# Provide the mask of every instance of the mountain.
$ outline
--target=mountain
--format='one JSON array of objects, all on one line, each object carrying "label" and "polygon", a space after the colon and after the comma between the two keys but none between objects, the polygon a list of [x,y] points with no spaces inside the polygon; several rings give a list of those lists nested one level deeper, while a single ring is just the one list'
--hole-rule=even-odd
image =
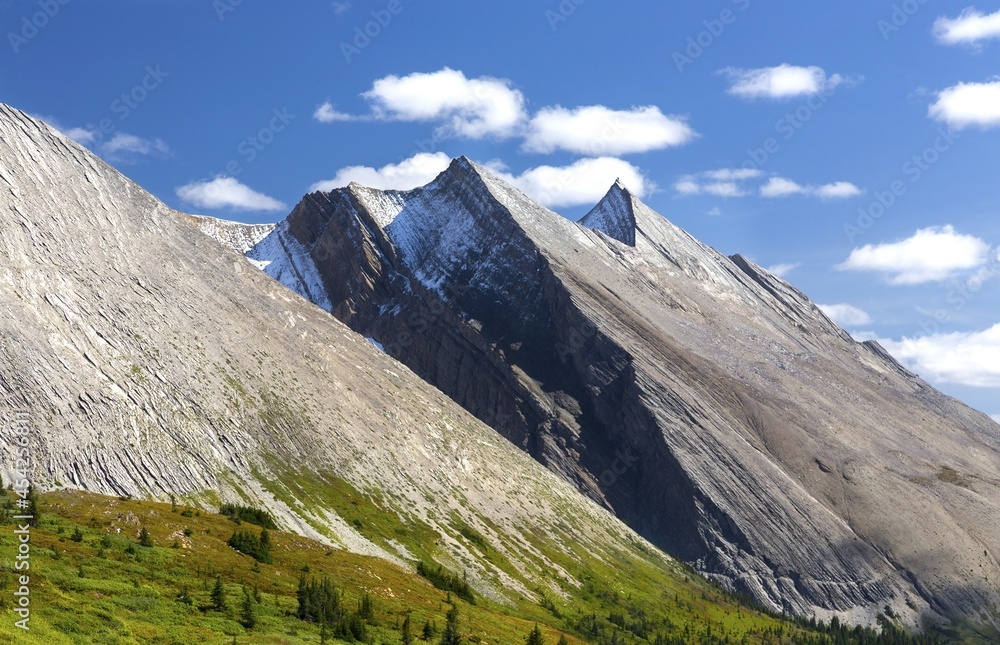
[{"label": "mountain", "polygon": [[[182,504],[212,510],[227,501],[268,510],[282,528],[329,545],[384,559],[412,572],[420,564],[453,586],[467,582],[496,611],[515,611],[563,629],[611,636],[615,612],[647,616],[645,627],[665,634],[702,633],[725,618],[728,632],[759,643],[763,630],[787,624],[740,606],[656,548],[390,356],[305,299],[288,290],[191,225],[196,219],[173,211],[67,137],[19,111],[0,104],[0,408],[6,420],[0,432],[3,445],[16,445],[15,413],[28,422],[32,482],[41,490],[69,488],[134,499],[176,499]],[[240,247],[298,250],[296,222],[255,230],[215,221],[211,225]],[[38,579],[50,578],[74,595],[76,574],[45,569],[40,551]],[[312,261],[298,256],[283,266],[305,286]],[[110,531],[115,518],[95,512],[90,528]],[[45,520],[37,538],[60,544],[52,522]],[[65,614],[84,610],[60,597],[59,611]],[[11,461],[2,470],[6,482],[14,481]]]},{"label": "mountain", "polygon": [[[915,623],[920,618],[1000,622],[1000,427],[984,415],[938,392],[892,359],[876,342],[858,343],[823,314],[803,293],[741,256],[725,257],[655,213],[618,182],[580,223],[571,222],[535,203],[482,167],[460,157],[431,184],[411,191],[379,191],[355,184],[331,192],[308,194],[270,236],[247,253],[270,266],[301,266],[323,290],[309,296],[441,391],[656,544],[720,583],[778,610],[801,614],[833,612],[853,621],[870,621],[884,608]],[[284,272],[282,280],[294,289],[296,280]]]}]

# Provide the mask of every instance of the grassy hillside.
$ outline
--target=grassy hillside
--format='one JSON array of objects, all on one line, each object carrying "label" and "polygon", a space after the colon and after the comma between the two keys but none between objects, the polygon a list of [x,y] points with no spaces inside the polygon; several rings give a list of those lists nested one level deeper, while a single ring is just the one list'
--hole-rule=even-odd
[{"label": "grassy hillside", "polygon": [[[690,573],[638,568],[624,571],[618,562],[590,560],[587,571],[578,571],[587,554],[574,561],[558,562],[586,582],[538,604],[527,600],[501,605],[474,593],[463,593],[460,571],[424,577],[380,559],[352,554],[288,533],[268,531],[270,565],[233,550],[226,542],[238,531],[258,536],[262,527],[218,514],[176,505],[105,497],[66,489],[40,496],[40,525],[31,529],[30,571],[13,571],[18,540],[10,520],[0,531],[0,552],[4,564],[0,587],[0,643],[40,643],[161,644],[218,643],[288,644],[336,642],[402,643],[402,626],[408,615],[414,642],[420,643],[425,625],[431,625],[431,643],[439,643],[451,607],[459,610],[459,629],[466,643],[522,644],[537,623],[547,643],[555,645],[563,634],[568,643],[775,643],[875,642],[873,633],[841,631],[836,641],[821,630],[793,624],[746,607]],[[296,616],[301,579],[318,582],[328,579],[338,590],[344,618],[339,640],[335,626],[325,630]],[[19,574],[30,575],[30,632],[14,627]],[[489,546],[468,529],[462,534],[490,557]],[[536,536],[533,546],[553,556],[543,536]],[[358,524],[373,523],[377,518],[367,514]],[[909,642],[902,635],[883,642]],[[436,588],[430,582],[454,589],[454,593]],[[423,552],[429,560],[434,556],[426,544]],[[226,608],[219,611],[220,589]]]}]

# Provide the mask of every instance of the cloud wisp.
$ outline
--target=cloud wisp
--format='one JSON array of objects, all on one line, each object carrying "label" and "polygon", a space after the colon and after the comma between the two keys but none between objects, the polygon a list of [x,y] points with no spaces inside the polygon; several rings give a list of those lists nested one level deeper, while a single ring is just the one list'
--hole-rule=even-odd
[{"label": "cloud wisp", "polygon": [[821,311],[836,323],[842,327],[855,327],[870,324],[873,320],[868,313],[861,309],[846,303],[824,305],[822,303],[817,305]]},{"label": "cloud wisp", "polygon": [[831,92],[838,86],[856,80],[840,74],[828,74],[821,67],[815,66],[804,67],[787,64],[782,64],[777,66],[751,69],[746,69],[731,67],[720,70],[720,74],[727,76],[730,82],[728,93],[744,99],[764,99],[781,100],[814,95]]}]

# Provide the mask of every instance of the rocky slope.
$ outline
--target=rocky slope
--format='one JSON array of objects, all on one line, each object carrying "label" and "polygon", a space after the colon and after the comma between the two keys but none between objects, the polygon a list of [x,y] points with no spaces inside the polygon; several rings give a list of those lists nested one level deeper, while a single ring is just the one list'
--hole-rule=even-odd
[{"label": "rocky slope", "polygon": [[[774,607],[801,613],[833,611],[854,620],[869,620],[885,606],[914,620],[920,615],[996,622],[1000,588],[1000,429],[989,418],[939,393],[891,359],[878,345],[856,343],[795,288],[739,256],[726,258],[656,214],[619,184],[577,225],[545,209],[463,157],[429,185],[409,192],[379,191],[358,186],[306,196],[282,224],[316,268],[331,312],[358,332],[375,338],[395,357],[661,547],[693,564],[699,571]],[[304,262],[291,256],[270,258],[276,263]]]},{"label": "rocky slope", "polygon": [[[31,476],[38,487],[68,486],[121,496],[168,498],[211,506],[224,499],[267,507],[286,529],[409,566],[418,558],[433,559],[468,575],[471,584],[495,599],[564,597],[580,586],[587,560],[617,563],[663,584],[684,584],[678,568],[612,516],[504,440],[433,387],[329,315],[247,264],[241,256],[228,250],[74,142],[19,111],[0,104],[0,366],[0,442],[13,447],[15,413],[30,421]],[[262,235],[217,222],[212,225],[243,245]],[[349,519],[361,507],[377,509],[362,521]],[[13,462],[7,461],[2,475],[11,482]]]}]

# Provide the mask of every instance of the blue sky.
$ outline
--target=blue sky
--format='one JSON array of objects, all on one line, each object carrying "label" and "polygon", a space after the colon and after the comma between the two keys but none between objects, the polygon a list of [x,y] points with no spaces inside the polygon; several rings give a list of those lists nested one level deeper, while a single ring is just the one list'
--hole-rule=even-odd
[{"label": "blue sky", "polygon": [[725,0],[695,3],[554,0],[483,3],[413,0],[264,2],[260,0],[141,1],[0,0],[0,100],[51,121],[177,209],[252,222],[280,220],[307,190],[352,181],[405,188],[432,177],[447,158],[463,154],[503,172],[524,190],[571,219],[578,219],[618,175],[659,212],[724,253],[740,253],[781,272],[858,337],[881,339],[895,355],[937,386],[988,413],[1000,415],[1000,180],[1000,2],[859,1]]}]

